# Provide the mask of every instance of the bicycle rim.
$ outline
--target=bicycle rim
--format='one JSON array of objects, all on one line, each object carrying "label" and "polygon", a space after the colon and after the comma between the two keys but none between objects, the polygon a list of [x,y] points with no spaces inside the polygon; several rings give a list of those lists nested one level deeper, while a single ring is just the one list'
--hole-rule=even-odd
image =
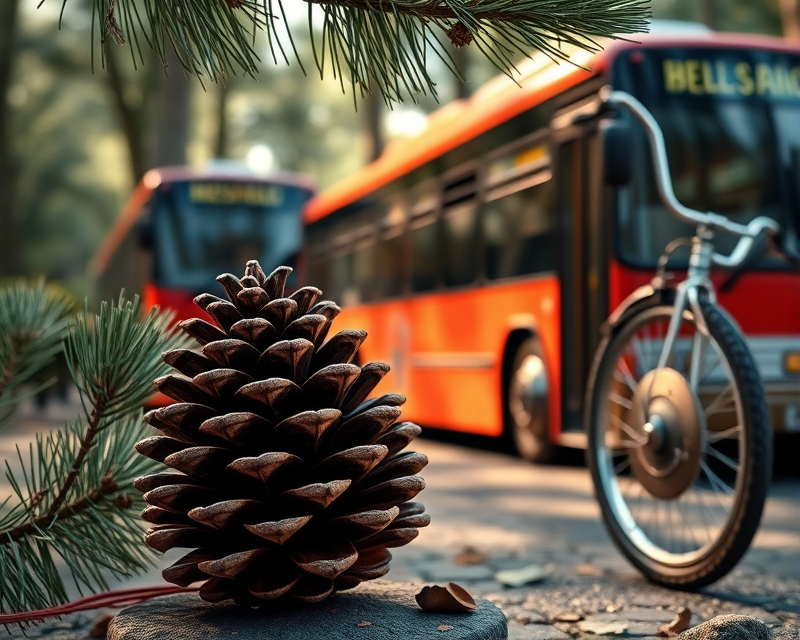
[{"label": "bicycle rim", "polygon": [[711,333],[699,330],[690,312],[685,312],[680,332],[663,369],[657,368],[673,307],[661,306],[648,309],[634,316],[610,342],[599,378],[594,410],[596,432],[592,446],[597,475],[608,512],[628,546],[637,554],[673,570],[698,564],[729,539],[740,509],[747,466],[748,445],[741,391],[724,350]]}]

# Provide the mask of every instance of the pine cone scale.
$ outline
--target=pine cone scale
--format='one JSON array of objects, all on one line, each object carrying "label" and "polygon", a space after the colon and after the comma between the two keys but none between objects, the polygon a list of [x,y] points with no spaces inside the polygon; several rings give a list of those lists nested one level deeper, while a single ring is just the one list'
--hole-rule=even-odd
[{"label": "pine cone scale", "polygon": [[202,572],[215,577],[231,579],[235,579],[253,563],[253,561],[264,553],[266,550],[257,548],[232,554],[219,559],[198,563],[198,567]]},{"label": "pine cone scale", "polygon": [[215,529],[224,529],[230,525],[243,521],[253,514],[263,511],[265,507],[262,502],[251,499],[236,499],[216,502],[206,507],[197,507],[188,511],[188,517],[192,520]]},{"label": "pine cone scale", "polygon": [[335,480],[324,483],[314,483],[282,492],[277,496],[291,506],[306,508],[313,511],[321,511],[329,506],[351,486],[351,480]]},{"label": "pine cone scale", "polygon": [[264,522],[256,524],[245,524],[245,528],[253,534],[279,545],[283,545],[288,540],[312,519],[311,515],[292,518],[288,518],[278,521],[268,522]]},{"label": "pine cone scale", "polygon": [[294,552],[289,555],[290,559],[299,567],[305,571],[331,580],[350,568],[358,560],[358,552],[351,542],[342,542],[337,545],[325,548],[315,548],[311,550],[305,549]]},{"label": "pine cone scale", "polygon": [[228,300],[204,293],[194,299],[217,325],[198,319],[181,322],[184,332],[198,340],[198,349],[172,350],[162,357],[179,372],[156,379],[156,388],[180,402],[146,414],[147,422],[164,433],[136,444],[137,451],[176,470],[138,478],[135,484],[149,504],[143,515],[155,525],[144,537],[148,545],[161,552],[176,547],[196,547],[164,571],[165,580],[184,585],[203,580],[199,595],[212,603],[230,599],[249,607],[283,597],[315,603],[338,589],[347,589],[387,573],[391,556],[387,548],[409,543],[430,520],[421,505],[409,501],[425,487],[418,474],[428,461],[422,454],[399,453],[420,431],[416,425],[397,421],[405,398],[395,393],[367,399],[390,368],[383,363],[351,364],[367,335],[364,331],[346,330],[326,339],[340,308],[330,301],[318,301],[321,290],[305,286],[286,298],[284,288],[290,269],[281,267],[267,277],[256,261],[249,262],[241,279],[226,273],[218,278]]}]

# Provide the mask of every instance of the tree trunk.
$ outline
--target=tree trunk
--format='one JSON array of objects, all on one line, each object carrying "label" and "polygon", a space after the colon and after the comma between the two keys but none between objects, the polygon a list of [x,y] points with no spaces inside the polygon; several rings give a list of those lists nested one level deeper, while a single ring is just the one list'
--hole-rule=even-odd
[{"label": "tree trunk", "polygon": [[716,30],[718,27],[718,13],[717,0],[701,0],[701,14],[703,23],[710,28]]},{"label": "tree trunk", "polygon": [[800,2],[797,0],[780,0],[780,9],[783,34],[786,39],[797,42],[800,41]]},{"label": "tree trunk", "polygon": [[128,148],[130,173],[133,185],[137,184],[147,169],[143,131],[141,119],[141,109],[129,104],[125,96],[125,81],[122,75],[117,58],[116,45],[112,43],[106,46],[107,83],[114,101]]},{"label": "tree trunk", "polygon": [[8,97],[13,75],[13,64],[19,13],[19,0],[3,0],[0,4],[0,275],[9,275],[16,274],[18,270],[17,249],[17,223],[15,211],[16,189],[16,164],[12,146],[11,123],[12,112]]},{"label": "tree trunk", "polygon": [[155,161],[157,166],[180,165],[186,164],[189,126],[190,106],[190,87],[188,79],[182,68],[174,48],[171,43],[166,46],[166,56],[167,66],[166,73],[162,76],[160,108],[157,117],[157,130],[156,153]]}]

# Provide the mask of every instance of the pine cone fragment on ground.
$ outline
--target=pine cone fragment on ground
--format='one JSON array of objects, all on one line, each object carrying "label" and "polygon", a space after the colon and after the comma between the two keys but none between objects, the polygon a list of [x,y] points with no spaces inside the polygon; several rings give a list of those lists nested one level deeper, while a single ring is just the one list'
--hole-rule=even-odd
[{"label": "pine cone fragment on ground", "polygon": [[360,367],[351,363],[367,333],[346,329],[324,341],[340,308],[330,301],[316,302],[322,291],[306,286],[284,298],[284,286],[291,269],[282,266],[267,277],[256,261],[249,261],[242,279],[226,273],[218,277],[228,299],[203,294],[194,299],[219,325],[196,319],[181,322],[181,328],[201,345],[200,350],[176,349],[163,354],[164,360],[179,372],[156,379],[155,386],[177,403],[146,413],[145,420],[163,434],[136,443],[137,451],[172,468],[134,481],[149,505],[142,516],[154,526],[144,535],[147,545],[162,552],[175,547],[194,549],[162,572],[165,580],[183,586],[205,579],[199,595],[210,603],[231,599],[246,605],[258,605],[284,596],[310,603],[386,574],[391,556],[389,548],[408,544],[429,521],[422,504],[409,501],[424,488],[424,480],[416,475],[428,462],[423,454],[402,451],[421,430],[410,422],[397,422],[404,397],[393,393],[366,400],[389,369],[384,363],[370,363]]}]

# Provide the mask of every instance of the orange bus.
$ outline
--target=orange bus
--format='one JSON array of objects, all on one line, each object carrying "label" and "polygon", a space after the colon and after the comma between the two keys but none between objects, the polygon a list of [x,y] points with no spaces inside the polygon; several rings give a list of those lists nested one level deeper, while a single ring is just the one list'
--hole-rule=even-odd
[{"label": "orange bus", "polygon": [[[788,247],[800,248],[800,46],[776,38],[714,33],[688,33],[642,36],[640,42],[611,42],[600,54],[575,53],[571,64],[538,58],[520,67],[519,86],[504,76],[481,88],[472,98],[445,106],[429,118],[428,128],[420,136],[395,143],[376,162],[312,199],[305,212],[308,280],[342,305],[338,328],[363,328],[370,333],[358,357],[392,365],[382,389],[407,395],[404,416],[423,425],[490,436],[508,436],[523,458],[546,461],[556,445],[586,447],[583,425],[584,397],[589,369],[607,316],[635,290],[650,283],[663,250],[672,240],[695,232],[664,209],[655,186],[650,149],[644,131],[627,113],[608,113],[599,91],[608,86],[631,93],[652,112],[665,134],[675,192],[687,207],[721,213],[742,224],[761,214],[780,223]],[[746,273],[722,285],[719,301],[743,325],[766,387],[776,431],[800,431],[800,276],[782,259],[765,255]],[[617,185],[604,160],[613,151],[612,122],[629,122],[633,175]],[[720,251],[729,252],[736,239],[719,238]]]},{"label": "orange bus", "polygon": [[146,311],[155,305],[175,311],[177,320],[205,315],[192,301],[196,295],[217,289],[216,276],[225,272],[238,273],[247,260],[256,259],[269,271],[280,265],[294,266],[302,244],[302,210],[315,191],[312,182],[301,175],[283,174],[264,177],[244,169],[212,166],[208,168],[168,167],[150,170],[136,187],[89,268],[101,300],[115,300],[123,287],[129,296],[140,294]]}]

